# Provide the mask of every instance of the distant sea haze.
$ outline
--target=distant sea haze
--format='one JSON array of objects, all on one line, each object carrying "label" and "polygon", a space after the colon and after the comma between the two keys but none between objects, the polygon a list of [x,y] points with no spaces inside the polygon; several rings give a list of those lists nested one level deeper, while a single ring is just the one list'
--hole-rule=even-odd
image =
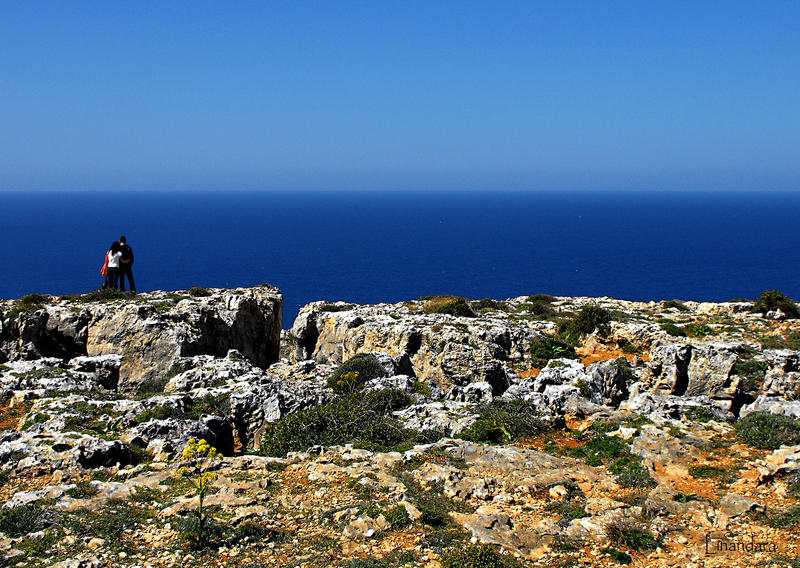
[{"label": "distant sea haze", "polygon": [[599,296],[648,301],[674,298],[713,301],[755,297],[765,289],[778,289],[795,298],[800,297],[798,230],[800,193],[520,192],[219,192],[116,192],[0,193],[0,297],[9,299],[32,292],[56,294],[83,293],[100,287],[100,270],[106,248],[124,233],[135,252],[134,274],[139,291],[244,286],[269,282],[284,291],[284,327],[290,327],[300,307],[313,300],[344,300],[360,303],[393,302],[448,292],[474,298],[504,298],[534,293]]}]

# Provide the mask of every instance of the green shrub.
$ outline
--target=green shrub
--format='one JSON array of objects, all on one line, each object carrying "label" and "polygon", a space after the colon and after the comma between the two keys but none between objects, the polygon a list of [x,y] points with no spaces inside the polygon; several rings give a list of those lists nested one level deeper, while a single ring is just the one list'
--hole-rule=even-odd
[{"label": "green shrub", "polygon": [[610,472],[616,474],[616,481],[623,487],[633,489],[642,489],[656,487],[657,483],[652,477],[647,469],[641,465],[641,457],[630,454],[631,457],[619,459],[608,468]]},{"label": "green shrub", "polygon": [[700,338],[705,337],[719,333],[705,323],[687,323],[683,328],[686,334],[690,337]]},{"label": "green shrub", "polygon": [[720,467],[713,466],[702,464],[704,465],[694,465],[689,467],[688,471],[691,476],[697,479],[718,479],[726,476],[728,471]]},{"label": "green shrub", "polygon": [[505,311],[507,308],[505,302],[491,299],[487,298],[484,298],[472,304],[474,308],[476,308],[482,312],[489,311]]},{"label": "green shrub", "polygon": [[673,308],[679,311],[684,312],[688,311],[688,308],[679,300],[669,300],[661,302],[664,309],[669,309]]},{"label": "green shrub", "polygon": [[526,302],[520,305],[517,310],[519,312],[526,312],[531,314],[540,318],[545,318],[552,315],[556,312],[552,306],[553,297],[546,294],[539,294],[535,295],[527,296]]},{"label": "green shrub", "polygon": [[428,397],[430,397],[432,393],[431,387],[424,382],[419,380],[415,380],[412,387],[415,393]]},{"label": "green shrub", "polygon": [[617,436],[610,436],[605,433],[609,428],[617,428],[620,424],[597,424],[597,435],[581,446],[567,449],[568,453],[576,457],[583,458],[587,464],[594,467],[607,464],[609,472],[616,475],[617,482],[624,487],[631,488],[641,488],[654,487],[656,483],[649,474],[648,470],[641,465],[642,457],[630,453],[628,442]]},{"label": "green shrub", "polygon": [[628,453],[628,444],[621,438],[617,436],[600,435],[588,440],[584,445],[568,449],[569,453],[576,457],[585,458],[587,465],[594,466],[598,466],[620,457]]},{"label": "green shrub", "polygon": [[660,328],[665,331],[670,335],[676,337],[686,337],[687,334],[683,327],[678,326],[671,322],[665,322],[660,324]]},{"label": "green shrub", "polygon": [[547,362],[553,359],[563,358],[578,359],[578,356],[573,346],[554,338],[548,337],[537,339],[531,346],[531,350],[532,364],[536,367],[541,368],[547,365]]},{"label": "green shrub", "polygon": [[786,296],[780,290],[768,290],[763,292],[760,297],[755,303],[753,309],[754,312],[765,313],[770,311],[779,310],[783,312],[788,318],[800,318],[800,310],[794,300]]},{"label": "green shrub", "polygon": [[479,408],[479,418],[459,435],[462,439],[485,443],[506,443],[523,437],[536,435],[549,429],[549,425],[536,416],[536,410],[529,404],[522,400],[506,401],[497,400]]},{"label": "green shrub", "polygon": [[411,520],[405,507],[398,504],[383,512],[383,514],[386,519],[391,525],[393,530],[399,530],[411,524]]},{"label": "green shrub", "polygon": [[800,331],[788,331],[782,335],[766,335],[761,337],[760,341],[762,349],[783,349],[800,350]]},{"label": "green shrub", "polygon": [[757,513],[754,515],[756,519],[770,527],[778,529],[795,529],[800,528],[800,506],[796,506],[788,510],[762,513]]},{"label": "green shrub", "polygon": [[194,286],[188,290],[189,295],[193,297],[206,297],[211,296],[212,292],[205,288]]},{"label": "green shrub", "polygon": [[800,442],[800,422],[788,416],[776,415],[762,411],[749,413],[736,424],[736,435],[744,442],[751,446],[761,449],[773,450],[783,445],[792,445]]},{"label": "green shrub", "polygon": [[713,412],[706,408],[697,406],[699,407],[693,407],[686,411],[684,415],[687,420],[702,423],[706,423],[712,420],[717,419]]},{"label": "green shrub", "polygon": [[84,499],[92,497],[98,494],[99,490],[96,486],[87,481],[83,481],[76,484],[76,487],[70,489],[65,492],[70,497],[77,499]]},{"label": "green shrub", "polygon": [[615,562],[622,564],[628,564],[632,563],[633,559],[630,555],[626,553],[610,547],[604,549],[600,551],[610,556]]},{"label": "green shrub", "polygon": [[653,550],[659,545],[654,535],[636,523],[631,521],[623,521],[611,523],[607,526],[606,533],[610,541],[615,544],[627,547],[633,550]]},{"label": "green shrub", "polygon": [[500,553],[493,547],[489,545],[477,544],[471,544],[465,548],[459,548],[447,551],[443,556],[441,560],[441,564],[442,568],[505,568],[519,565],[519,563]]},{"label": "green shrub", "polygon": [[765,362],[761,361],[741,359],[738,358],[733,368],[733,373],[744,377],[744,385],[746,390],[751,391],[756,390],[759,384],[763,382],[768,366]]},{"label": "green shrub", "polygon": [[180,419],[185,419],[187,414],[175,407],[169,406],[155,406],[142,412],[135,417],[135,422],[139,424],[143,424],[151,420]]},{"label": "green shrub", "polygon": [[570,343],[577,344],[581,336],[587,335],[597,330],[598,334],[602,336],[607,335],[609,328],[609,324],[612,320],[612,314],[606,310],[597,306],[590,305],[582,308],[576,317],[565,325],[563,332],[564,336]]},{"label": "green shrub", "polygon": [[434,313],[451,315],[461,317],[475,317],[475,314],[470,307],[465,298],[457,296],[434,296],[424,298],[426,302],[423,308],[424,312],[430,314]]},{"label": "green shrub", "polygon": [[331,377],[327,381],[328,386],[337,394],[346,394],[361,389],[366,382],[372,379],[386,376],[386,372],[374,355],[362,353],[356,355],[339,366]]},{"label": "green shrub", "polygon": [[43,529],[48,523],[45,510],[39,504],[27,504],[15,507],[0,509],[0,532],[10,537],[19,537]]},{"label": "green shrub", "polygon": [[267,425],[262,437],[259,454],[284,457],[290,451],[304,451],[314,445],[337,445],[352,442],[358,447],[380,451],[394,450],[426,438],[426,434],[403,428],[401,423],[391,416],[391,412],[411,405],[410,397],[401,391],[390,389],[363,393],[353,393],[341,396],[326,404],[298,412]]},{"label": "green shrub", "polygon": [[546,511],[558,514],[562,523],[568,523],[575,519],[586,517],[590,515],[584,510],[584,503],[570,500],[566,498],[559,500],[550,502],[545,507]]}]

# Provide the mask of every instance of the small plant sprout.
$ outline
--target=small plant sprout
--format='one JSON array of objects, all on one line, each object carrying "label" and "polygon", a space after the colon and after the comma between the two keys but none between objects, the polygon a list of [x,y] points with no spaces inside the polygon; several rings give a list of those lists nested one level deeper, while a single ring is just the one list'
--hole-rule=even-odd
[{"label": "small plant sprout", "polygon": [[190,523],[187,527],[187,537],[199,548],[205,548],[208,534],[206,534],[207,516],[203,512],[203,504],[205,496],[210,486],[217,477],[217,473],[210,470],[216,461],[221,459],[222,455],[204,439],[197,440],[190,438],[181,458],[189,464],[182,466],[179,470],[180,475],[188,479],[197,491],[199,503],[196,523]]}]

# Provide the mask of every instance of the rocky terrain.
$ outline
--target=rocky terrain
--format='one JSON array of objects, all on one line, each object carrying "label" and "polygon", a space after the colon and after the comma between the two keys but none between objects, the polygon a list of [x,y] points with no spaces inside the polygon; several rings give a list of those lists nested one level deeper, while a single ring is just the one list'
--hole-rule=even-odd
[{"label": "rocky terrain", "polygon": [[[301,309],[290,329],[282,331],[281,291],[265,285],[256,288],[55,297],[32,295],[0,305],[0,566],[114,567],[119,566],[330,566],[354,568],[408,566],[800,566],[800,321],[795,303],[774,292],[758,300],[708,304],[685,301],[645,302],[538,295],[501,300],[430,297],[402,303],[363,306],[338,302],[314,302]],[[186,453],[202,439],[223,456]]]}]

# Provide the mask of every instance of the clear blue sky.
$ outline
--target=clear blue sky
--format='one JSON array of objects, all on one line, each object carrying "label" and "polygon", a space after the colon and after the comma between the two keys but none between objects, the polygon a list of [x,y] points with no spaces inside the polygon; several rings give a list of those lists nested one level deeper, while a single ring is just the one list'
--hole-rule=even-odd
[{"label": "clear blue sky", "polygon": [[430,2],[304,2],[85,2],[30,0],[0,3],[0,190],[89,189],[800,189],[800,2],[571,2]]}]

